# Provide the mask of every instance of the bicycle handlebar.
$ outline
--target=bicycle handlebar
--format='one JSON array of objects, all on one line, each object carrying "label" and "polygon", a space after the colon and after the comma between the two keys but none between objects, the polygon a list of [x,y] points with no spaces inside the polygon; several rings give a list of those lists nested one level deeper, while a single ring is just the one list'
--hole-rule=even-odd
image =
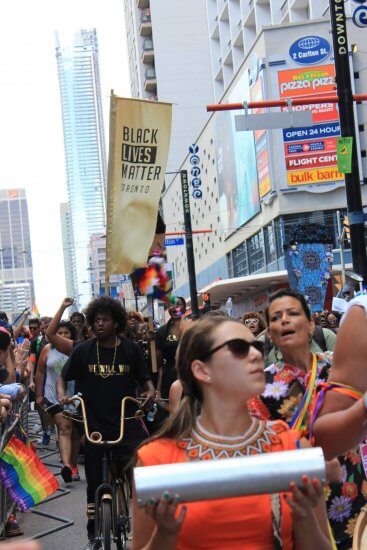
[{"label": "bicycle handlebar", "polygon": [[[103,440],[103,437],[101,433],[96,431],[91,433],[90,434],[89,430],[84,400],[81,394],[72,396],[68,400],[68,402],[73,403],[77,401],[81,404],[82,413],[84,426],[85,430],[85,436],[89,442],[95,445],[118,445],[122,441],[124,434],[125,406],[127,401],[131,401],[141,406],[141,400],[136,399],[132,397],[128,396],[122,399],[121,406],[120,432],[118,440],[107,441],[109,440]],[[142,418],[145,414],[143,410],[139,409],[136,412],[134,417],[138,419]]]}]

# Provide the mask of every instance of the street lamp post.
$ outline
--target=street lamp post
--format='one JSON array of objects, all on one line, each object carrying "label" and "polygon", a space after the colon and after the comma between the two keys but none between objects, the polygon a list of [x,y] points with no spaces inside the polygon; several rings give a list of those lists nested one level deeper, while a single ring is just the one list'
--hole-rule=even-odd
[{"label": "street lamp post", "polygon": [[190,201],[189,192],[188,175],[187,170],[181,170],[180,172],[182,192],[183,208],[184,218],[186,249],[190,292],[192,317],[196,319],[199,315],[197,292],[196,277],[194,254],[193,246],[191,218]]},{"label": "street lamp post", "polygon": [[362,201],[355,126],[349,59],[349,53],[344,0],[329,0],[331,25],[334,53],[336,79],[341,132],[341,137],[352,137],[352,150],[351,173],[345,173],[345,182],[348,212],[348,218],[350,226],[351,247],[353,267],[354,271],[362,276],[365,286],[367,282],[367,263],[366,246],[364,232],[364,215],[362,207]]}]

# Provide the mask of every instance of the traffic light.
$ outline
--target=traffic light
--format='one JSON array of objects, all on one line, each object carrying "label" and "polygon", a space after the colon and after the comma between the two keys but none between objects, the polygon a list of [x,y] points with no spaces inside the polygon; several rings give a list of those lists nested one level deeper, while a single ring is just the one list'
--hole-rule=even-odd
[{"label": "traffic light", "polygon": [[343,220],[343,224],[345,237],[349,242],[350,240],[350,227],[349,223],[348,216],[345,216]]},{"label": "traffic light", "polygon": [[203,300],[204,310],[210,310],[210,294],[208,293],[203,293],[202,298]]}]

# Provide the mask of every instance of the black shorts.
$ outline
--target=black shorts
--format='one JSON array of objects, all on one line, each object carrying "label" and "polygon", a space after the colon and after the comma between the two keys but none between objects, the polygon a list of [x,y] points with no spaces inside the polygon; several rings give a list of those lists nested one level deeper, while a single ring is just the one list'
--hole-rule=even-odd
[{"label": "black shorts", "polygon": [[64,410],[63,406],[58,403],[52,403],[48,400],[45,397],[43,400],[45,411],[53,417],[57,414],[62,413]]}]

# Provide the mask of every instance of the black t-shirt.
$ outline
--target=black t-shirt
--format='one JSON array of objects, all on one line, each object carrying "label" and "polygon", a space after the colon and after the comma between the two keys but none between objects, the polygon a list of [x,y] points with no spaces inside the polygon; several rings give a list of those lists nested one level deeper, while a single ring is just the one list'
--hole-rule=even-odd
[{"label": "black t-shirt", "polygon": [[[138,345],[125,337],[121,337],[121,343],[116,349],[116,356],[113,364],[115,348],[106,348],[99,345],[99,365],[97,358],[97,343],[96,339],[86,341],[76,346],[63,368],[62,377],[66,382],[72,380],[76,381],[76,391],[80,392],[85,400],[88,422],[90,431],[100,431],[105,438],[112,439],[117,438],[120,428],[121,404],[122,399],[127,396],[135,397],[137,385],[143,386],[150,379],[141,349]],[[125,421],[125,438],[137,439],[145,437],[141,421],[133,419]],[[133,416],[138,407],[132,403],[128,403],[125,410],[125,417]]]},{"label": "black t-shirt", "polygon": [[169,395],[169,391],[172,383],[177,379],[177,371],[175,365],[175,357],[179,342],[179,338],[175,335],[169,333],[171,321],[170,321],[165,325],[161,326],[156,333],[156,348],[161,351],[162,356],[165,361],[165,364],[163,370],[162,385],[162,389],[161,393],[163,398],[167,399]]}]

